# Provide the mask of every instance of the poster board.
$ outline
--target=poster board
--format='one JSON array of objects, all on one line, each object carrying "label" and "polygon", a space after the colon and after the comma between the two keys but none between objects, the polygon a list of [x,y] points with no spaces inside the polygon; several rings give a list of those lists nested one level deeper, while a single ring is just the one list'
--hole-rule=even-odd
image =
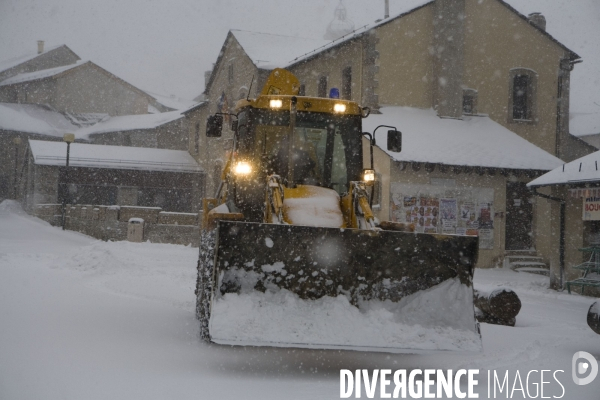
[{"label": "poster board", "polygon": [[494,226],[493,215],[494,190],[490,188],[437,186],[426,184],[415,184],[391,183],[390,220],[396,222],[411,223],[415,225],[415,231],[422,233],[431,233],[479,236],[479,249],[492,249],[494,245]]}]

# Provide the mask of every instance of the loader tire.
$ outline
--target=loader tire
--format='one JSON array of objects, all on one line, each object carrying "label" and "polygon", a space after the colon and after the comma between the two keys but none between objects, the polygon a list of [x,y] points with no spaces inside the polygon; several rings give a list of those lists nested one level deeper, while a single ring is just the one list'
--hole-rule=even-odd
[{"label": "loader tire", "polygon": [[199,251],[199,256],[197,268],[198,272],[196,288],[196,316],[200,323],[200,338],[205,341],[210,342],[210,336],[208,326],[210,315],[212,288],[214,253],[216,238],[216,230],[208,232],[202,230]]}]

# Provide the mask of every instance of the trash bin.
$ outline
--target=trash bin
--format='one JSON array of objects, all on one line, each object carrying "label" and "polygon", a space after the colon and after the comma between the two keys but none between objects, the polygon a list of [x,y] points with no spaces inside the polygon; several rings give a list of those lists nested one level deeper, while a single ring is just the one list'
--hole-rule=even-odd
[{"label": "trash bin", "polygon": [[143,241],[144,219],[140,218],[130,218],[128,222],[127,240],[131,242],[137,242],[139,243]]}]

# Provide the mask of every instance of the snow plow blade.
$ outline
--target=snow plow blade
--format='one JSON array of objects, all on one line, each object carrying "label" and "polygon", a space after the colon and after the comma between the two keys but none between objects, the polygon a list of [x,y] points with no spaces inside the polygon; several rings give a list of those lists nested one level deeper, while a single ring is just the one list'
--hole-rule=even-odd
[{"label": "snow plow blade", "polygon": [[220,221],[209,251],[204,250],[206,265],[214,264],[204,272],[204,298],[212,300],[198,314],[207,321],[208,337],[212,342],[222,344],[396,352],[461,351],[480,351],[481,340],[474,312],[472,280],[478,245],[476,237],[408,233],[382,230],[376,231]]}]

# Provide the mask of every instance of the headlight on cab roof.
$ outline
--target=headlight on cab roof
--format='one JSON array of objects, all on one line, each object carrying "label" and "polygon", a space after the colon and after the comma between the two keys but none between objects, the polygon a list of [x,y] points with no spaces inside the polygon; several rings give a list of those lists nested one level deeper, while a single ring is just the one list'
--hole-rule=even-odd
[{"label": "headlight on cab roof", "polygon": [[363,173],[363,180],[367,183],[373,183],[375,180],[375,170],[371,169],[365,169]]},{"label": "headlight on cab roof", "polygon": [[283,104],[281,99],[273,99],[271,100],[270,101],[270,107],[273,108],[281,108]]},{"label": "headlight on cab roof", "polygon": [[346,111],[346,105],[344,104],[337,103],[335,104],[334,105],[334,112],[343,113]]},{"label": "headlight on cab roof", "polygon": [[252,167],[250,163],[246,161],[238,161],[235,165],[233,170],[236,175],[247,175],[251,173],[252,171]]}]

